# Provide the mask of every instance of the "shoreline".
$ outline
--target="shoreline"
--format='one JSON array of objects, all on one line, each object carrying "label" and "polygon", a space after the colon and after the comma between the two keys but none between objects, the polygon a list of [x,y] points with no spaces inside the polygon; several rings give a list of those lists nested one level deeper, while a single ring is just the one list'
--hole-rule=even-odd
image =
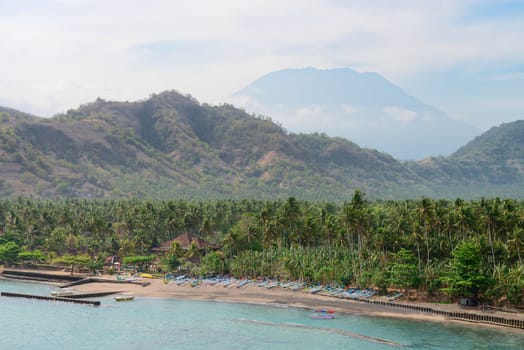
[{"label": "shoreline", "polygon": [[[317,309],[331,309],[338,313],[397,318],[404,318],[431,321],[447,321],[444,317],[429,315],[408,310],[388,310],[381,305],[369,304],[357,301],[335,298],[320,294],[312,294],[302,291],[295,291],[274,288],[268,289],[254,285],[247,285],[240,288],[204,285],[193,287],[187,285],[181,286],[171,283],[165,284],[162,280],[152,279],[149,286],[143,287],[132,285],[119,285],[118,289],[125,293],[140,297],[153,298],[175,299],[246,304],[280,307],[290,307],[310,310]],[[84,293],[112,290],[116,288],[110,284],[100,283],[92,283],[73,287],[78,291]]]},{"label": "shoreline", "polygon": [[[524,314],[509,314],[498,311],[483,311],[476,309],[465,309],[455,304],[436,304],[417,302],[407,304],[409,305],[443,311],[441,315],[422,312],[405,308],[393,307],[377,303],[372,303],[348,299],[343,299],[322,294],[311,294],[302,290],[294,291],[277,287],[270,289],[250,284],[237,288],[236,286],[202,285],[192,287],[188,285],[177,285],[172,282],[166,284],[163,280],[155,279],[143,279],[152,283],[145,287],[128,284],[117,286],[122,292],[141,297],[167,298],[238,303],[283,307],[292,307],[312,310],[317,309],[332,309],[338,313],[349,314],[356,314],[366,316],[416,320],[444,323],[453,323],[473,327],[479,326],[500,329],[513,330],[520,332],[524,331],[522,328],[479,322],[470,322],[463,320],[447,318],[443,313],[447,312],[454,312],[481,315],[486,315],[508,319],[515,319],[524,321]],[[85,293],[115,290],[114,284],[106,283],[91,283],[73,287],[80,292]]]},{"label": "shoreline", "polygon": [[[446,313],[453,312],[483,316],[489,316],[512,320],[524,321],[524,313],[510,314],[498,311],[489,310],[467,309],[455,304],[436,304],[417,302],[386,304],[380,303],[359,301],[339,298],[320,293],[316,294],[311,294],[303,290],[291,290],[278,287],[269,289],[252,284],[247,284],[239,288],[235,286],[210,285],[204,284],[193,287],[189,285],[178,285],[171,281],[167,283],[159,279],[138,279],[150,283],[146,286],[122,283],[114,284],[115,276],[103,276],[108,282],[100,281],[74,286],[73,289],[81,293],[92,293],[118,291],[136,296],[158,298],[224,302],[260,305],[279,307],[289,307],[313,310],[318,309],[332,309],[338,313],[412,320],[419,321],[460,324],[471,327],[484,327],[517,331],[521,333],[524,329],[505,325],[482,322],[474,322],[446,317]],[[434,310],[441,314],[430,313],[399,307],[406,305],[410,307],[426,308]],[[57,282],[42,282],[58,287]],[[60,272],[55,275],[66,275]]]}]

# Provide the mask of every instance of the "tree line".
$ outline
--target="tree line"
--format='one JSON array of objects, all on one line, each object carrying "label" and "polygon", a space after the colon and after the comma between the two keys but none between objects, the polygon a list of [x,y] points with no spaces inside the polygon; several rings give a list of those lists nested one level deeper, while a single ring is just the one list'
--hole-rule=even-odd
[{"label": "tree line", "polygon": [[97,266],[109,255],[132,261],[134,256],[151,260],[152,249],[186,231],[218,245],[220,250],[200,251],[192,247],[185,251],[177,244],[161,258],[165,270],[180,268],[195,274],[230,274],[237,277],[260,276],[325,284],[371,286],[384,290],[388,288],[415,288],[426,293],[429,298],[470,296],[494,303],[517,305],[522,303],[524,284],[524,269],[522,261],[524,250],[524,202],[511,199],[487,198],[475,201],[430,199],[426,198],[398,201],[369,201],[362,192],[356,191],[350,200],[342,203],[300,201],[293,197],[283,200],[266,201],[250,200],[216,200],[200,201],[178,200],[94,200],[68,199],[52,201],[23,198],[0,200],[0,261],[7,264],[30,260],[48,261],[69,256],[91,257],[92,266]]}]

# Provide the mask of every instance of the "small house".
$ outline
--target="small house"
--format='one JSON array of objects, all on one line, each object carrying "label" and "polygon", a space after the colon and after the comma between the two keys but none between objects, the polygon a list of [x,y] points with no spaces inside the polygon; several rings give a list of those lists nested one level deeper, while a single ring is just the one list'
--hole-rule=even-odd
[{"label": "small house", "polygon": [[203,251],[217,250],[220,247],[215,244],[213,244],[199,237],[194,236],[187,232],[182,234],[171,240],[164,242],[158,247],[151,249],[158,254],[166,253],[171,250],[173,245],[174,241],[178,241],[182,249],[188,250],[193,242],[197,249],[202,252]]}]

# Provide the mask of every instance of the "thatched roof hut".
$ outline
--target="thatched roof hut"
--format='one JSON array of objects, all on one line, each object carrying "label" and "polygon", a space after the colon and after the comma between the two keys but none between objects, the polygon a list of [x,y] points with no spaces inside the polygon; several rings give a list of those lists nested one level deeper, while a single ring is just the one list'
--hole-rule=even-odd
[{"label": "thatched roof hut", "polygon": [[194,236],[187,232],[182,234],[171,240],[164,242],[158,247],[151,249],[154,251],[160,253],[166,252],[171,250],[173,245],[174,241],[178,241],[180,245],[183,249],[188,250],[193,242],[197,248],[197,249],[202,250],[214,250],[219,249],[219,246],[211,243],[199,237]]}]

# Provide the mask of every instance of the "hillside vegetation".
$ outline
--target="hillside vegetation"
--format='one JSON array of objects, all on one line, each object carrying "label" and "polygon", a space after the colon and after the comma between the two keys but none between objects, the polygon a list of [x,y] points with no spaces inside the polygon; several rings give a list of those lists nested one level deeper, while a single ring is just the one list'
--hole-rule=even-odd
[{"label": "hillside vegetation", "polygon": [[137,102],[111,102],[100,99],[49,119],[40,118],[6,108],[0,109],[0,196],[121,198],[142,197],[163,199],[172,198],[285,198],[292,196],[303,199],[345,201],[357,189],[366,192],[370,198],[388,199],[426,196],[449,197],[476,197],[493,194],[520,196],[523,176],[522,159],[523,141],[517,127],[522,128],[522,122],[501,126],[476,139],[447,158],[432,158],[419,162],[402,163],[387,154],[363,148],[345,139],[328,137],[324,134],[291,134],[268,118],[253,115],[227,104],[216,106],[200,103],[192,97],[171,90]]}]

